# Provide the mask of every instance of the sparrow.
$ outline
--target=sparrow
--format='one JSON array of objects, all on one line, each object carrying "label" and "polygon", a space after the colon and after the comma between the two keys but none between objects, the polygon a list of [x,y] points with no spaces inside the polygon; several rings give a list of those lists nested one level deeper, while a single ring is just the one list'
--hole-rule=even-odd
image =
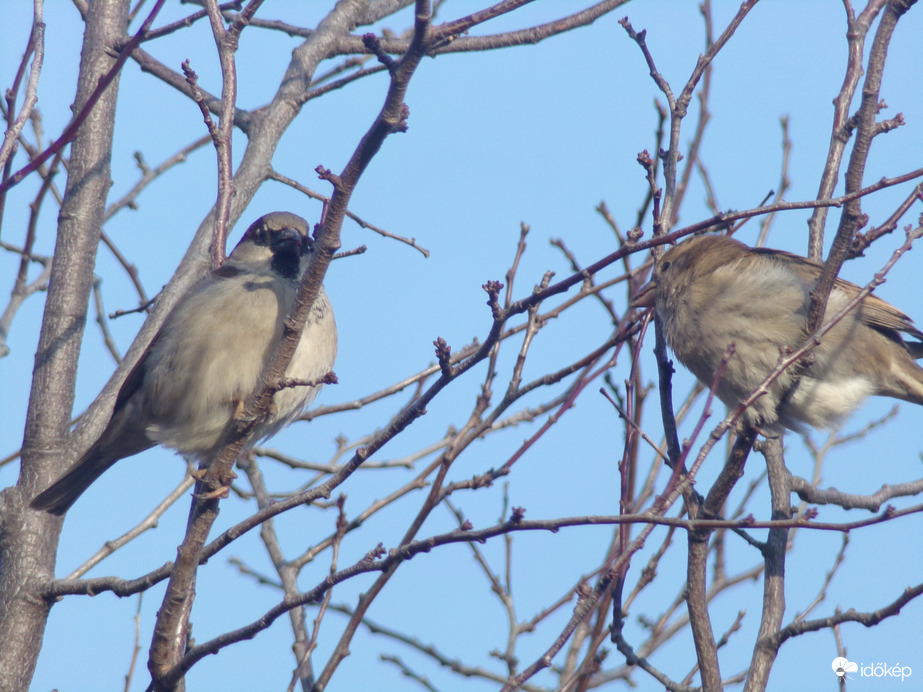
[{"label": "sparrow", "polygon": [[[228,429],[240,415],[282,335],[283,322],[294,306],[299,283],[310,261],[313,245],[306,220],[290,212],[275,212],[259,217],[250,227],[224,263],[192,287],[169,314],[157,335],[121,386],[110,421],[97,441],[55,482],[31,501],[32,508],[63,515],[86,489],[115,462],[161,444],[207,466],[219,452]],[[287,378],[317,382],[331,371],[337,351],[337,333],[332,307],[322,288],[308,317],[302,336],[285,374]],[[322,385],[286,387],[274,394],[271,411],[258,421],[250,445],[271,436],[294,420],[315,397]]]},{"label": "sparrow", "polygon": [[[783,251],[749,247],[724,235],[705,235],[686,240],[667,251],[656,266],[649,283],[642,287],[632,302],[631,307],[654,307],[666,340],[676,357],[709,389],[731,344],[735,347],[714,392],[732,410],[748,397],[776,366],[782,349],[799,349],[807,340],[806,322],[813,289],[824,266],[806,258]],[[785,428],[804,433],[808,426],[828,430],[838,425],[870,395],[886,396],[923,405],[923,370],[914,360],[923,356],[923,333],[914,327],[909,317],[883,300],[870,294],[820,339],[793,391],[795,368],[787,369],[742,414],[743,421],[764,434],[778,435]],[[826,305],[826,317],[837,313],[862,290],[857,285],[838,278]],[[905,343],[902,332],[919,341]]]}]

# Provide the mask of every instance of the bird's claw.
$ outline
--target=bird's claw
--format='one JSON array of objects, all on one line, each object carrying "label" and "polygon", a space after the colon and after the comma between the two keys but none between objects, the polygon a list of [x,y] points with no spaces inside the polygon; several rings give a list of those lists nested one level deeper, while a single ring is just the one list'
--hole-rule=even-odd
[{"label": "bird's claw", "polygon": [[194,493],[193,497],[199,500],[203,500],[205,501],[217,499],[226,499],[229,495],[230,484],[219,487],[211,491],[199,493]]},{"label": "bird's claw", "polygon": [[[225,477],[218,479],[219,485],[214,489],[202,492],[193,493],[193,497],[200,500],[224,499],[228,497],[231,484],[238,476],[232,469]],[[190,475],[200,483],[204,483],[208,468],[201,468],[190,471]]]},{"label": "bird's claw", "polygon": [[189,471],[190,476],[197,481],[203,481],[205,477],[206,471],[207,473],[207,468],[200,468]]},{"label": "bird's claw", "polygon": [[277,415],[278,411],[277,407],[274,401],[271,401],[268,412],[262,416],[244,416],[245,400],[237,400],[232,417],[233,421],[243,421],[251,423],[261,420],[269,420],[273,418]]}]

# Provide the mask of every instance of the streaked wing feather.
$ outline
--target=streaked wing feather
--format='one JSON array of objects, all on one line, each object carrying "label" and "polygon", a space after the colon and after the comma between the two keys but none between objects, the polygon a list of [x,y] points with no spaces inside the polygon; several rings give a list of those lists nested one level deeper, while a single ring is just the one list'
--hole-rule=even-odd
[{"label": "streaked wing feather", "polygon": [[[916,328],[908,316],[890,304],[874,295],[868,295],[858,308],[862,322],[877,329],[903,332],[923,342],[923,332]],[[784,251],[759,248],[753,250],[762,255],[793,263],[793,268],[816,282],[822,269],[822,265],[798,255]],[[852,298],[861,291],[861,287],[844,279],[837,278],[835,288],[844,292]],[[923,356],[923,345],[908,344],[909,350],[917,357]]]},{"label": "streaked wing feather", "polygon": [[124,380],[117,396],[113,411],[113,417],[120,411],[125,404],[140,387],[143,381],[146,367],[146,362],[152,346],[156,341],[159,336],[159,333],[145,352]]},{"label": "streaked wing feather", "polygon": [[899,310],[885,301],[871,294],[864,299],[860,307],[860,313],[862,321],[870,326],[882,329],[904,332],[917,339],[923,341],[923,333],[914,326],[910,318]]}]

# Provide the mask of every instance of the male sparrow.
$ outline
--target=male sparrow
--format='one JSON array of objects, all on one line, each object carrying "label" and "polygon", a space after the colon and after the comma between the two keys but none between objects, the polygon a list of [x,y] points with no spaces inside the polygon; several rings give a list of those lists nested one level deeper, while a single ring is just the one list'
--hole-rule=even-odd
[{"label": "male sparrow", "polygon": [[[776,365],[782,348],[798,349],[807,340],[806,323],[812,292],[823,266],[789,252],[749,247],[726,236],[706,235],[681,242],[663,255],[651,277],[632,302],[632,307],[654,307],[667,342],[677,357],[707,387],[711,387],[730,343],[737,347],[716,387],[716,394],[729,408],[735,408],[752,393]],[[913,360],[923,357],[923,343],[903,341],[901,331],[920,341],[923,336],[906,315],[879,298],[869,295],[822,337],[794,391],[789,391],[795,370],[789,367],[743,414],[744,421],[764,431],[778,434],[783,426],[803,433],[806,424],[816,428],[831,428],[850,415],[868,395],[888,396],[923,405],[923,370]],[[856,285],[838,278],[827,302],[826,316],[833,316],[862,289]]]},{"label": "male sparrow", "polygon": [[[259,376],[281,338],[284,320],[293,307],[301,278],[309,263],[313,245],[305,219],[287,212],[273,212],[254,221],[225,263],[191,288],[170,313],[156,337],[122,385],[110,421],[98,440],[57,480],[31,502],[32,508],[62,515],[101,474],[119,460],[161,443],[207,466],[221,449],[226,432],[255,388]],[[337,331],[330,302],[322,289],[312,309],[294,355],[286,371],[286,377],[316,382],[332,370],[337,348]],[[258,422],[250,444],[273,435],[297,417],[321,389],[321,385],[286,387],[274,394],[272,410]]]}]

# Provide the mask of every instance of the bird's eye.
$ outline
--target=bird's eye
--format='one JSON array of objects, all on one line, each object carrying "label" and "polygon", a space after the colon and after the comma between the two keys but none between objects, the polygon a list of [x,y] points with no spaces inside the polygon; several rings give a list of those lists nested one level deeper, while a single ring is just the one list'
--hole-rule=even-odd
[{"label": "bird's eye", "polygon": [[668,271],[672,263],[669,261],[665,261],[661,263],[660,270],[662,272]]}]

